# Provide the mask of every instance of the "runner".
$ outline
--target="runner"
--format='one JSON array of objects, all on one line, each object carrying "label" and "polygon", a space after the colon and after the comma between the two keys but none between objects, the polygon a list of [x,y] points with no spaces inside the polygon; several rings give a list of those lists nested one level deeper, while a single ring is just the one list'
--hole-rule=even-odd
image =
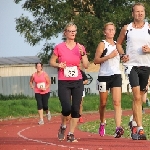
[{"label": "runner", "polygon": [[[43,64],[41,63],[36,63],[35,66],[37,70],[35,73],[34,72],[30,78],[30,87],[34,90],[35,94],[35,98],[37,102],[37,107],[40,120],[39,120],[38,124],[40,125],[44,124],[43,115],[43,111],[47,112],[46,113],[47,119],[49,120],[51,119],[51,115],[49,110],[48,109],[48,101],[50,94],[50,79],[47,73],[43,71]],[[35,83],[35,86],[32,84]]]},{"label": "runner", "polygon": [[[142,125],[142,97],[146,91],[146,87],[148,83],[149,74],[150,68],[150,26],[147,21],[146,23],[145,20],[145,8],[143,4],[141,3],[135,3],[132,8],[132,12],[133,20],[134,21],[129,24],[124,26],[121,31],[117,41],[117,49],[119,53],[121,56],[122,61],[126,67],[125,69],[125,73],[128,74],[130,84],[132,89],[133,95],[133,107],[132,105],[133,113],[133,118],[131,132],[132,130],[131,136],[133,140],[146,140],[146,136]],[[123,42],[125,41],[126,38],[126,55],[122,47]]]},{"label": "runner", "polygon": [[116,126],[114,138],[120,138],[123,134],[124,133],[124,129],[121,126],[121,117],[122,113],[121,108],[121,91],[122,81],[120,67],[120,57],[116,48],[116,43],[113,38],[114,38],[115,33],[116,29],[114,24],[111,22],[104,24],[104,29],[103,31],[105,36],[105,40],[101,41],[98,46],[95,54],[94,63],[96,64],[100,64],[100,68],[98,76],[97,85],[99,91],[100,99],[99,114],[100,112],[100,123],[99,132],[100,136],[104,136],[105,134],[105,110],[108,96],[109,88],[111,91],[115,113],[115,120]]},{"label": "runner", "polygon": [[[77,142],[77,141],[74,136],[74,132],[77,125],[79,118],[80,113],[79,115],[80,104],[82,99],[83,89],[83,84],[82,75],[80,70],[79,68],[81,60],[84,68],[88,68],[89,61],[88,60],[84,46],[80,44],[75,42],[75,38],[77,31],[77,27],[74,23],[70,22],[71,23],[68,23],[64,29],[64,35],[66,39],[66,41],[59,44],[55,46],[52,56],[50,60],[50,64],[51,66],[59,68],[58,75],[58,94],[60,102],[62,107],[61,124],[58,133],[58,139],[60,140],[64,140],[65,138],[66,125],[67,121],[70,117],[69,117],[71,113],[71,115],[69,132],[67,136],[67,141],[70,142]],[[57,64],[57,60],[58,58],[58,62]],[[72,100],[71,102],[71,98],[72,96]]]}]

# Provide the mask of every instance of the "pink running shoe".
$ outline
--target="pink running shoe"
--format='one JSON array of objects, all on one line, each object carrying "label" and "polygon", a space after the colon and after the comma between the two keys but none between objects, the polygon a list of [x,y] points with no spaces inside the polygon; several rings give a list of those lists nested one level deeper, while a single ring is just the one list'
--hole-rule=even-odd
[{"label": "pink running shoe", "polygon": [[99,130],[99,134],[102,138],[105,134],[105,124],[100,124]]}]

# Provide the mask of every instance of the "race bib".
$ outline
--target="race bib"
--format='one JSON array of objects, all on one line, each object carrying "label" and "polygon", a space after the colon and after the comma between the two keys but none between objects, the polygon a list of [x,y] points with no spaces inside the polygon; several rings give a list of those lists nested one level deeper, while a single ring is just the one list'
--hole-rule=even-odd
[{"label": "race bib", "polygon": [[42,89],[40,88],[45,88],[45,82],[42,82],[37,84],[37,88]]},{"label": "race bib", "polygon": [[130,74],[131,70],[133,66],[124,66],[124,73],[126,74]]},{"label": "race bib", "polygon": [[78,75],[78,71],[77,66],[72,66],[74,67],[66,67],[64,70],[64,76],[67,77],[77,77]]},{"label": "race bib", "polygon": [[96,90],[98,90],[100,92],[106,92],[106,82],[99,82],[97,79],[96,86]]}]

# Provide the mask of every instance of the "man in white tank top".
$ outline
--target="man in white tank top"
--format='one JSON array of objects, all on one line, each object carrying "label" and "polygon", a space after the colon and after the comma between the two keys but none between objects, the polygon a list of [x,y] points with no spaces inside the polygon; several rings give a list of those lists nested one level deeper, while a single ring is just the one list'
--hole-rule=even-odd
[{"label": "man in white tank top", "polygon": [[[117,41],[117,49],[121,57],[121,59],[125,66],[125,74],[128,74],[130,84],[132,88],[133,96],[133,107],[132,105],[133,113],[133,119],[131,127],[131,136],[133,140],[146,140],[146,136],[143,129],[142,124],[142,96],[144,95],[148,81],[150,70],[150,25],[146,22],[144,21],[145,17],[145,8],[143,4],[141,3],[137,3],[133,5],[132,10],[133,22],[129,24],[124,26],[121,31]],[[125,40],[126,38],[126,55],[122,47],[122,45]]]}]

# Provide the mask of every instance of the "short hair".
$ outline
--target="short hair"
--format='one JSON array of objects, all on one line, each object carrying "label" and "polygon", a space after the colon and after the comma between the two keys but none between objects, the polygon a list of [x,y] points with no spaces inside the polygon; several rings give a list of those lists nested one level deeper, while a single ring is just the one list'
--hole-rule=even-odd
[{"label": "short hair", "polygon": [[143,3],[139,2],[138,3],[134,3],[132,7],[132,13],[134,11],[134,7],[137,6],[143,6],[145,10],[145,7]]},{"label": "short hair", "polygon": [[41,67],[43,67],[43,63],[39,62],[35,63],[36,68],[38,64],[41,64]]},{"label": "short hair", "polygon": [[68,27],[72,26],[76,26],[75,27],[77,30],[77,26],[73,23],[75,22],[70,22],[68,23],[67,23],[64,29],[64,31],[66,31]]},{"label": "short hair", "polygon": [[113,22],[109,22],[105,24],[103,28],[103,31],[105,31],[107,26],[109,25],[113,25],[116,31],[116,28]]}]

